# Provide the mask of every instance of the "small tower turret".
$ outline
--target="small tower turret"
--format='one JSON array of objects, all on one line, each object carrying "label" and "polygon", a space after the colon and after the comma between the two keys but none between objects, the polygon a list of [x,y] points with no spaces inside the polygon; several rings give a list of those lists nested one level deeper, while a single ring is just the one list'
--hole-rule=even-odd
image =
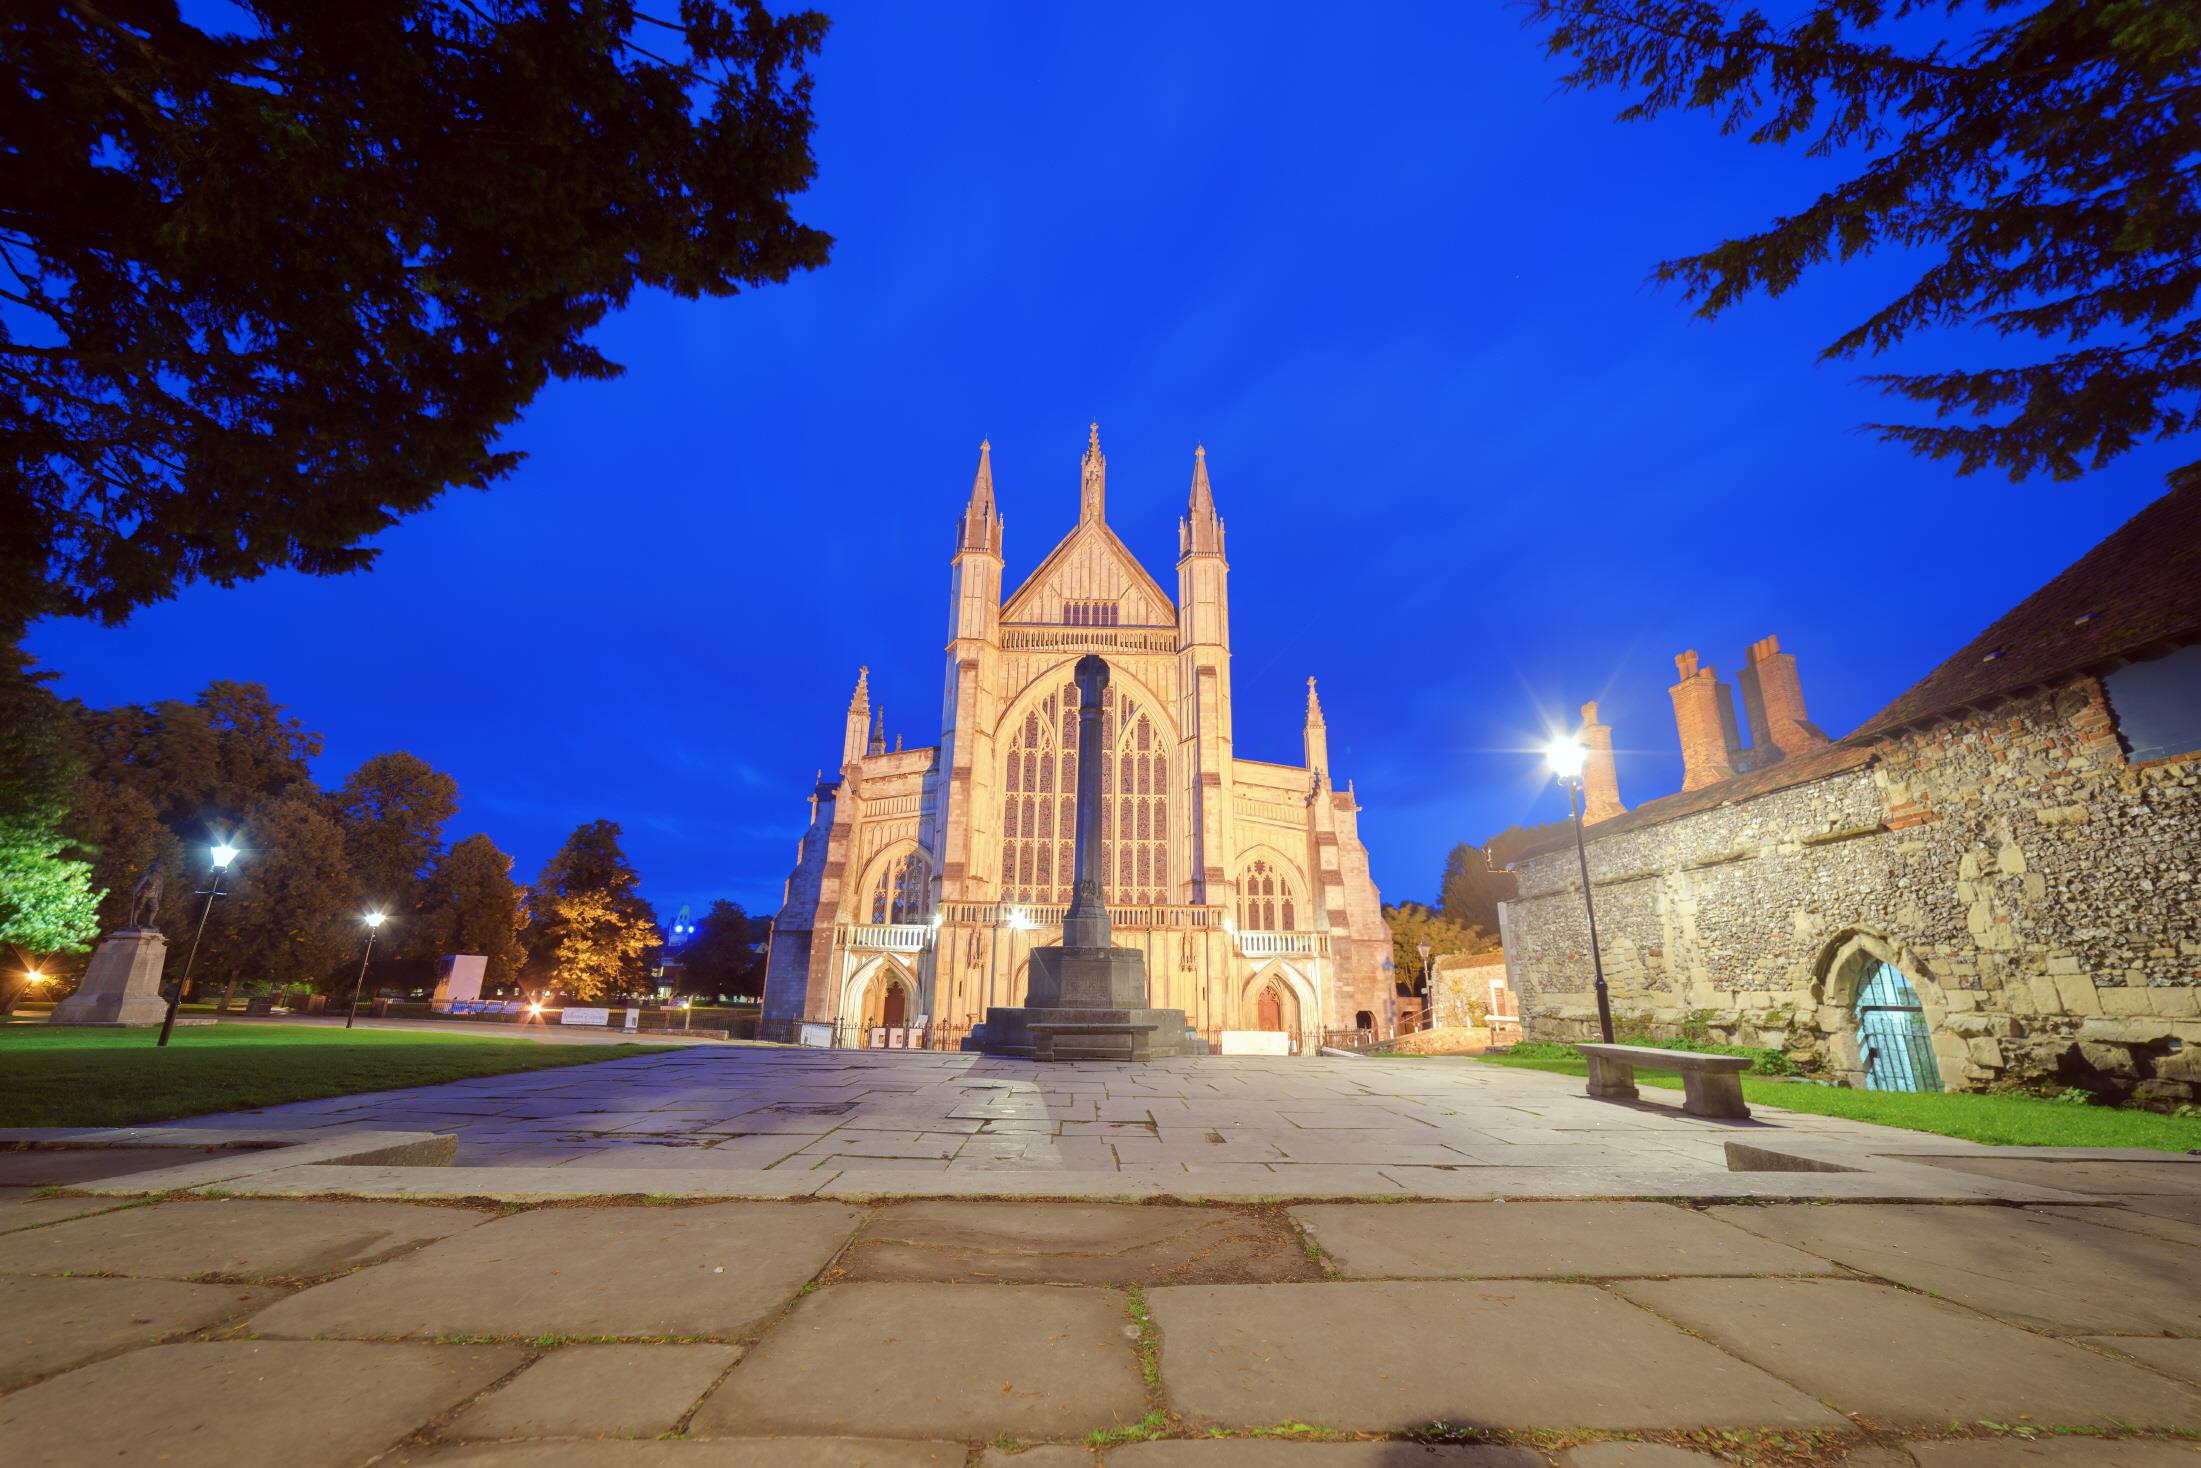
[{"label": "small tower turret", "polygon": [[1081,463],[1081,484],[1080,521],[1103,521],[1105,517],[1105,484],[1106,460],[1100,449],[1097,420],[1090,425],[1089,445]]}]

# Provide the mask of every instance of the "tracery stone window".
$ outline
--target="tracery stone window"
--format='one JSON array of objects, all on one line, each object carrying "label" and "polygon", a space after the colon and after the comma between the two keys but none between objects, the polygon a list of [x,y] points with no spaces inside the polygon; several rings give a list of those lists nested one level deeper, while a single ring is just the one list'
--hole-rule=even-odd
[{"label": "tracery stone window", "polygon": [[[1052,905],[1071,901],[1074,855],[1078,698],[1075,683],[1066,682],[1029,713],[1015,731],[1004,759],[1001,874],[1004,901]],[[1126,905],[1158,904],[1170,900],[1167,741],[1151,716],[1112,685],[1103,694],[1101,762],[1102,877],[1104,901]]]},{"label": "tracery stone window", "polygon": [[1120,608],[1117,602],[1089,601],[1065,601],[1064,606],[1064,623],[1074,626],[1115,626],[1119,624]]},{"label": "tracery stone window", "polygon": [[870,921],[874,924],[899,924],[924,922],[929,912],[929,869],[921,853],[912,851],[900,860],[891,864],[881,875],[873,890]]},{"label": "tracery stone window", "polygon": [[1264,859],[1257,859],[1244,869],[1239,882],[1239,924],[1243,930],[1295,930],[1295,898],[1289,879],[1280,869]]}]

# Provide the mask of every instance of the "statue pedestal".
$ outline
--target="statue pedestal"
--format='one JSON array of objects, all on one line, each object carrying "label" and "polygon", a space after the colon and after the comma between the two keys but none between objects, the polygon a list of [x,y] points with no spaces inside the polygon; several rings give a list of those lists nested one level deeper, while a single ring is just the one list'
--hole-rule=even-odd
[{"label": "statue pedestal", "polygon": [[122,929],[106,938],[98,947],[77,990],[56,1005],[47,1022],[56,1026],[158,1026],[165,1017],[166,1003],[160,991],[167,947],[164,935],[153,929]]},{"label": "statue pedestal", "polygon": [[986,1022],[976,1027],[964,1047],[989,1054],[1047,1060],[1145,1060],[1206,1053],[1206,1046],[1188,1024],[1183,1011],[1147,1008],[1143,953],[1130,948],[1036,947],[1031,954],[1028,1005],[988,1008]]}]

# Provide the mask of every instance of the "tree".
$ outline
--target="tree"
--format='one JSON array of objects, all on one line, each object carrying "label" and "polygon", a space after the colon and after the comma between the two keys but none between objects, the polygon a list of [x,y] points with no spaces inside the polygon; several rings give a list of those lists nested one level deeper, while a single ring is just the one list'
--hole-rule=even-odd
[{"label": "tree", "polygon": [[225,979],[224,1008],[240,982],[306,983],[333,990],[350,977],[363,951],[364,938],[340,828],[313,798],[282,797],[249,813],[244,848],[224,879],[225,893],[207,927],[198,975]]},{"label": "tree", "polygon": [[737,902],[723,899],[716,900],[697,924],[694,937],[679,956],[683,975],[681,987],[687,993],[731,996],[760,994],[765,960],[757,946],[769,930],[769,919],[751,919]]},{"label": "tree", "polygon": [[1408,993],[1425,993],[1428,975],[1418,947],[1426,942],[1432,949],[1431,960],[1456,954],[1489,952],[1497,947],[1495,939],[1476,929],[1463,926],[1422,905],[1409,902],[1384,908],[1384,915],[1392,933],[1395,981]]},{"label": "tree", "polygon": [[216,680],[189,703],[169,702],[80,713],[77,739],[91,780],[135,790],[151,803],[160,821],[187,845],[202,845],[215,835],[235,833],[250,810],[285,798],[315,794],[309,760],[322,751],[322,737],[304,728],[261,684]]},{"label": "tree", "polygon": [[[33,672],[29,658],[14,647],[0,647],[0,943],[35,955],[85,951],[99,935],[98,910],[103,892],[92,885],[92,865],[72,855],[73,843],[63,829],[69,800],[82,764],[71,748],[67,710],[45,685],[49,675]],[[12,1005],[22,981],[12,974],[0,979],[6,988],[0,1010]]]},{"label": "tree", "polygon": [[132,787],[87,778],[78,782],[70,802],[66,829],[78,850],[90,857],[92,885],[106,892],[99,906],[99,930],[108,933],[126,924],[138,882],[149,872],[158,876],[162,892],[160,909],[152,915],[151,925],[172,932],[189,905],[188,885],[204,871],[187,872],[185,848],[160,820],[151,800]]},{"label": "tree", "polygon": [[421,951],[428,954],[481,954],[487,959],[485,983],[495,985],[516,980],[526,956],[520,937],[524,922],[521,887],[510,878],[514,861],[478,832],[453,845],[435,861],[421,911]]},{"label": "tree", "polygon": [[585,1000],[637,990],[647,979],[646,956],[660,941],[653,909],[638,894],[639,879],[617,843],[622,830],[616,823],[598,820],[579,827],[543,868],[528,896],[528,924],[522,937],[527,953],[526,977]]},{"label": "tree", "polygon": [[442,848],[442,827],[459,809],[456,781],[409,753],[395,752],[372,757],[357,768],[331,798],[332,813],[343,831],[347,860],[361,900],[395,918],[384,942],[390,957],[422,957],[434,951],[420,922],[426,879]]},{"label": "tree", "polygon": [[723,297],[825,264],[831,238],[794,220],[788,202],[813,179],[809,65],[828,23],[810,11],[774,18],[759,0],[681,0],[678,24],[646,15],[630,0],[406,0],[362,5],[260,0],[216,11],[234,30],[187,23],[174,0],[120,0],[112,5],[17,5],[0,24],[0,252],[6,319],[0,345],[0,634],[42,614],[93,614],[113,623],[196,578],[227,585],[279,567],[335,575],[372,564],[367,539],[456,486],[489,487],[518,462],[496,440],[549,379],[606,378],[619,372],[585,337],[638,287]]},{"label": "tree", "polygon": [[1498,905],[1515,897],[1517,882],[1512,872],[1494,868],[1485,849],[1462,843],[1449,853],[1440,884],[1438,910],[1446,920],[1463,927],[1478,929],[1487,936],[1499,934]]},{"label": "tree", "polygon": [[[2018,479],[2040,471],[2067,480],[2140,444],[2201,428],[2191,401],[2201,382],[2201,191],[2194,187],[2193,160],[2201,151],[2201,11],[2150,0],[1952,0],[1938,5],[1809,0],[1787,24],[1710,0],[1531,0],[1530,21],[1549,26],[1548,51],[1568,58],[1567,88],[1616,86],[1634,94],[1620,117],[1633,122],[1681,109],[1713,113],[1722,131],[1761,144],[1803,143],[1812,155],[1865,154],[1858,174],[1760,231],[1657,266],[1656,279],[1680,284],[1702,317],[1715,317],[1759,290],[1779,297],[1820,264],[1892,249],[1917,255],[1921,266],[1901,294],[1826,346],[1822,360],[1885,352],[1918,331],[1964,324],[2056,344],[2045,353],[2011,348],[1999,364],[1934,372],[1879,372],[1868,377],[1890,397],[1930,409],[1935,422],[1873,424],[1881,436],[1969,473],[1991,465]],[[1936,10],[1971,39],[1915,42]],[[2201,464],[2173,473],[2173,483],[2201,479]]]}]

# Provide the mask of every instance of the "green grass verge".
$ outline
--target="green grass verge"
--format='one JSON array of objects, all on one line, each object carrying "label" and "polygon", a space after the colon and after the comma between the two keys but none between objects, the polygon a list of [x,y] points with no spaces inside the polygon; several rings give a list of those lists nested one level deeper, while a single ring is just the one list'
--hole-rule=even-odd
[{"label": "green grass verge", "polygon": [[50,1029],[24,1025],[0,1025],[0,1126],[120,1126],[364,1092],[430,1085],[472,1077],[593,1063],[675,1048],[634,1044],[567,1045],[506,1038],[254,1022],[178,1027],[168,1048],[157,1048],[155,1030]]},{"label": "green grass verge", "polygon": [[[2201,1148],[2201,1119],[2091,1105],[2077,1105],[2014,1094],[1876,1092],[1744,1076],[1741,1083],[1749,1104],[1834,1116],[1964,1139],[1992,1145],[2143,1148],[2180,1152]],[[1586,1061],[1543,1057],[1482,1056],[1481,1063],[1585,1077]],[[1635,1075],[1638,1085],[1680,1090],[1680,1076],[1640,1070]]]}]

